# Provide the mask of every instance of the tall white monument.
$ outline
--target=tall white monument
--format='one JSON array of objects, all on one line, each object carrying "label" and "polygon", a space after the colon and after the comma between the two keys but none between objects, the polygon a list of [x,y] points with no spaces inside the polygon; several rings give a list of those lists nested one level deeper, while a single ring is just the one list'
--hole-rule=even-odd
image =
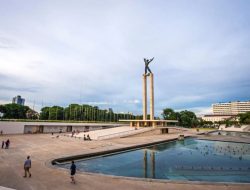
[{"label": "tall white monument", "polygon": [[[173,120],[155,120],[154,115],[154,75],[150,69],[149,67],[149,63],[153,61],[154,58],[150,59],[145,59],[144,57],[145,67],[145,71],[142,77],[143,81],[143,86],[142,90],[143,94],[142,102],[143,106],[143,119],[141,120],[121,120],[119,121],[130,122],[130,127],[149,127],[153,126],[154,127],[158,126],[163,127],[167,126],[167,123],[176,123],[179,121]],[[147,115],[147,91],[147,78],[149,78],[150,87],[149,89],[150,97],[149,95],[150,107],[149,105],[150,111],[150,117],[148,120]]]},{"label": "tall white monument", "polygon": [[154,120],[154,76],[152,72],[149,67],[149,63],[153,61],[154,58],[153,58],[149,60],[148,59],[144,59],[145,65],[145,73],[143,75],[143,120],[147,120],[147,77],[149,77],[150,83],[150,120]]}]

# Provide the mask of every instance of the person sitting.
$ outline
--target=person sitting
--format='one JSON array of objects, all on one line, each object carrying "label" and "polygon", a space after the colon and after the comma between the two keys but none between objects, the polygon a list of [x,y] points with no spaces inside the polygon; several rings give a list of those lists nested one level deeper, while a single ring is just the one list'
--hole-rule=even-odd
[{"label": "person sitting", "polygon": [[86,139],[91,141],[91,139],[88,133],[87,137],[88,138]]},{"label": "person sitting", "polygon": [[84,133],[84,140],[88,140],[85,135]]}]

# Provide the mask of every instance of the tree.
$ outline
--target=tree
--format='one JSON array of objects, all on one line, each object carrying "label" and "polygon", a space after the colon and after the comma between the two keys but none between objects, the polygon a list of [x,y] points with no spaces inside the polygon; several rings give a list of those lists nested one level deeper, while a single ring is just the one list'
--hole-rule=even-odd
[{"label": "tree", "polygon": [[64,108],[59,106],[54,106],[50,108],[49,109],[49,118],[47,119],[52,120],[63,120],[63,118]]},{"label": "tree", "polygon": [[170,108],[165,108],[163,111],[162,115],[165,120],[177,120],[178,118],[178,112],[174,112],[174,110]]},{"label": "tree", "polygon": [[187,110],[179,112],[175,112],[174,110],[170,108],[166,108],[165,110],[164,108],[162,115],[165,120],[178,120],[179,124],[180,125],[184,127],[194,127],[198,126],[199,122],[195,114],[196,113],[190,112],[192,111],[187,111]]},{"label": "tree", "polygon": [[3,115],[2,118],[11,119],[24,119],[28,118],[26,116],[27,111],[31,109],[27,106],[20,105],[18,104],[12,103],[10,104],[0,105],[0,111]]},{"label": "tree", "polygon": [[246,112],[246,113],[239,114],[238,117],[239,115],[239,120],[241,124],[250,124],[250,112]]},{"label": "tree", "polygon": [[39,119],[44,120],[48,120],[49,118],[49,111],[50,107],[43,107],[41,110]]},{"label": "tree", "polygon": [[189,111],[185,110],[186,111],[181,111],[180,114],[180,119],[179,121],[182,126],[187,127],[196,127],[198,123],[197,117],[196,116],[194,112]]}]

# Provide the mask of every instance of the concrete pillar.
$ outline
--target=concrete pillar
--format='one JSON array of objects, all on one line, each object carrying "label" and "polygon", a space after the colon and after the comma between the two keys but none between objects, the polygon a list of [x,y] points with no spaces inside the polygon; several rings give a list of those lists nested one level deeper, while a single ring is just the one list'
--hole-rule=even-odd
[{"label": "concrete pillar", "polygon": [[154,120],[154,80],[153,73],[150,73],[149,78],[150,76],[150,120]]},{"label": "concrete pillar", "polygon": [[147,118],[147,75],[143,74],[143,120],[146,120]]},{"label": "concrete pillar", "polygon": [[156,122],[152,122],[152,126],[154,129],[157,125],[156,126],[157,123]]},{"label": "concrete pillar", "polygon": [[136,127],[138,127],[139,129],[140,125],[140,121],[137,121],[136,123]]}]

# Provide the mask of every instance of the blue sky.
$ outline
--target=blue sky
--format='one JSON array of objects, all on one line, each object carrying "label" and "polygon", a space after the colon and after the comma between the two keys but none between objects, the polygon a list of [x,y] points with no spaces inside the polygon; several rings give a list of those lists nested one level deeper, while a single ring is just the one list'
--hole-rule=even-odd
[{"label": "blue sky", "polygon": [[250,1],[246,0],[185,0],[181,1],[175,0],[130,0],[90,1],[78,0],[45,0],[41,1],[25,0],[0,0],[0,103],[9,103],[14,96],[19,94],[26,99],[27,104],[38,109],[42,106],[60,105],[65,106],[71,103],[85,103],[98,106],[102,108],[112,108],[118,112],[132,112],[141,115],[142,89],[142,75],[144,71],[144,65],[143,58],[156,57],[150,66],[155,76],[155,103],[156,115],[160,114],[163,108],[170,107],[176,110],[188,109],[199,113],[210,113],[211,103],[239,100],[250,100]]}]

